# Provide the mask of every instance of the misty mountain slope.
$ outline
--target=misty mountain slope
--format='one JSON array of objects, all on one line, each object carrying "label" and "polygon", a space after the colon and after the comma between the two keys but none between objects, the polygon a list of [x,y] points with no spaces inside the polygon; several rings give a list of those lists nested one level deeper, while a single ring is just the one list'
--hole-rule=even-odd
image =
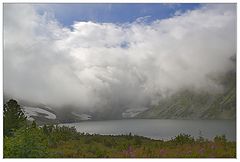
[{"label": "misty mountain slope", "polygon": [[74,108],[70,106],[65,107],[60,109],[56,108],[55,111],[57,118],[61,123],[67,123],[78,122],[86,120],[91,120],[92,118],[91,113],[82,111],[77,111],[77,108]]},{"label": "misty mountain slope", "polygon": [[106,108],[102,110],[97,111],[93,113],[93,118],[91,119],[96,120],[111,120],[122,119],[122,114],[124,110],[120,108],[117,108],[114,107],[110,108]]},{"label": "misty mountain slope", "polygon": [[212,118],[216,118],[231,119],[236,118],[236,72],[234,71],[230,71],[232,72],[227,73],[227,75],[223,77],[222,83],[225,87],[225,92],[221,95],[217,96],[217,97],[214,102],[211,106],[203,115],[203,117]]},{"label": "misty mountain slope", "polygon": [[[29,117],[33,118],[36,122],[40,124],[51,123],[55,124],[59,123],[63,123],[80,122],[84,120],[110,120],[128,118],[149,118],[172,119],[236,119],[236,73],[234,69],[224,75],[214,79],[215,81],[223,86],[223,93],[211,94],[205,91],[192,91],[184,89],[176,93],[170,97],[160,101],[158,105],[143,109],[136,108],[132,110],[132,109],[128,107],[122,108],[121,106],[117,108],[113,106],[114,107],[105,108],[95,112],[82,111],[75,107],[68,106],[60,108],[54,107],[49,107],[45,105],[31,103],[20,101],[19,102],[22,107],[32,107],[36,108],[35,114],[29,115]],[[4,102],[8,101],[11,97],[4,96]],[[53,114],[57,117],[53,118],[48,118],[49,114]],[[43,109],[39,112],[38,109]],[[48,112],[46,115],[46,110]]]},{"label": "misty mountain slope", "polygon": [[225,75],[221,77],[218,81],[224,86],[224,92],[219,94],[210,94],[206,92],[195,92],[188,90],[184,90],[180,91],[169,98],[163,100],[159,102],[159,104],[137,115],[137,118],[153,118],[176,119],[236,119],[236,71],[230,71]]}]

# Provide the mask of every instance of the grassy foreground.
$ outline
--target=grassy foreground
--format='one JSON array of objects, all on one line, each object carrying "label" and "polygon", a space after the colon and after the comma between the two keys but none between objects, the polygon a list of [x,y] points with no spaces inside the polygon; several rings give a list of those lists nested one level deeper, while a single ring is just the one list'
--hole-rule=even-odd
[{"label": "grassy foreground", "polygon": [[226,140],[225,136],[216,136],[213,141],[209,141],[200,137],[197,140],[186,134],[181,134],[168,141],[156,140],[138,136],[128,135],[111,136],[109,135],[92,135],[80,133],[73,128],[53,126],[48,126],[38,127],[35,125],[19,129],[10,137],[4,137],[4,158],[25,158],[29,157],[48,158],[146,158],[199,158],[219,158],[223,157],[228,158],[236,158],[236,142],[231,142]]},{"label": "grassy foreground", "polygon": [[116,158],[120,157],[125,158],[136,158],[140,157],[155,158],[165,157],[166,158],[183,157],[187,158],[202,157],[235,157],[235,143],[225,142],[216,141],[216,142],[207,141],[201,142],[185,143],[181,144],[177,142],[173,141],[166,141],[166,142],[147,139],[140,137],[116,136],[117,137],[105,136],[101,136],[98,135],[94,136],[84,136],[79,139],[81,140],[72,140],[65,142],[63,142],[54,148],[50,148],[50,157],[66,157],[70,158],[85,157],[111,157]]}]

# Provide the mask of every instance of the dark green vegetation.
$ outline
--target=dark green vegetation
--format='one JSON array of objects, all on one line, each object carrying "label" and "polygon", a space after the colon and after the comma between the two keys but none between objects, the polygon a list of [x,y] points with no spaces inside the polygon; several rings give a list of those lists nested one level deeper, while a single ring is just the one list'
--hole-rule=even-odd
[{"label": "dark green vegetation", "polygon": [[14,100],[8,100],[10,101],[5,104],[4,105],[4,114],[3,118],[4,128],[4,134],[8,136],[10,136],[14,131],[15,130],[25,125],[26,123],[26,118],[20,107],[16,101]]},{"label": "dark green vegetation", "polygon": [[234,70],[223,75],[213,79],[217,82],[223,87],[223,92],[219,93],[214,93],[212,94],[202,91],[195,92],[197,91],[184,90],[180,91],[172,96],[168,98],[161,100],[158,105],[154,106],[151,108],[139,114],[136,118],[149,118],[172,119],[236,119],[236,71]]},{"label": "dark green vegetation", "polygon": [[[168,141],[156,140],[130,134],[126,135],[113,136],[109,135],[91,135],[77,132],[74,127],[71,128],[63,126],[62,127],[50,125],[37,126],[36,122],[27,122],[25,117],[16,101],[11,100],[6,104],[4,106],[4,158],[28,158],[32,157],[39,158],[69,158],[92,157],[100,158],[109,157],[119,158],[120,157],[130,158],[139,157],[197,157],[236,157],[236,142],[231,142],[226,140],[225,136],[216,136],[213,141],[209,141],[201,137],[195,139],[189,135],[181,134]],[[5,125],[7,126],[5,130]]]}]

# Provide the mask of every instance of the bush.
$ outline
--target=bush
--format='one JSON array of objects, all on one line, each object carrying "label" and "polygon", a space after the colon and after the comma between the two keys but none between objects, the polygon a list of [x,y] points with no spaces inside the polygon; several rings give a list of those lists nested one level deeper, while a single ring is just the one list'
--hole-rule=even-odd
[{"label": "bush", "polygon": [[226,136],[224,135],[220,136],[216,136],[214,139],[214,142],[217,143],[226,143],[227,141]]},{"label": "bush", "polygon": [[77,132],[75,128],[75,127],[58,126],[48,125],[50,126],[44,125],[41,129],[43,133],[47,136],[49,145],[50,147],[54,147],[61,141],[75,140],[80,138],[80,133]]},{"label": "bush", "polygon": [[141,144],[142,146],[142,141],[139,137],[135,136],[134,139],[134,145],[140,146]]},{"label": "bush", "polygon": [[17,131],[13,137],[5,137],[4,140],[4,158],[21,158],[40,157],[47,157],[47,140],[46,138],[40,129],[36,128],[22,128]]},{"label": "bush", "polygon": [[177,136],[172,140],[175,144],[190,144],[195,142],[193,141],[195,141],[193,137],[190,136],[192,135],[185,134],[181,134]]}]

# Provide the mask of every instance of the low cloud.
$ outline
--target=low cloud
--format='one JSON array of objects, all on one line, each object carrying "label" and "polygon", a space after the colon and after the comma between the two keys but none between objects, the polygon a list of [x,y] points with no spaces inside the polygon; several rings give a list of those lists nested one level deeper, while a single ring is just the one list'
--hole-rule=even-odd
[{"label": "low cloud", "polygon": [[121,24],[84,22],[75,22],[71,28],[63,27],[54,17],[51,13],[38,14],[33,6],[21,4],[4,4],[4,78],[4,94],[13,98],[58,107],[69,105],[83,109],[94,111],[100,108],[125,106],[132,107],[144,106],[157,103],[161,98],[166,97],[184,88],[214,92],[222,87],[208,77],[223,73],[235,67],[229,58],[236,53],[236,4],[206,4],[197,9],[177,14],[169,19],[158,20],[147,24],[139,19],[132,23]]}]

